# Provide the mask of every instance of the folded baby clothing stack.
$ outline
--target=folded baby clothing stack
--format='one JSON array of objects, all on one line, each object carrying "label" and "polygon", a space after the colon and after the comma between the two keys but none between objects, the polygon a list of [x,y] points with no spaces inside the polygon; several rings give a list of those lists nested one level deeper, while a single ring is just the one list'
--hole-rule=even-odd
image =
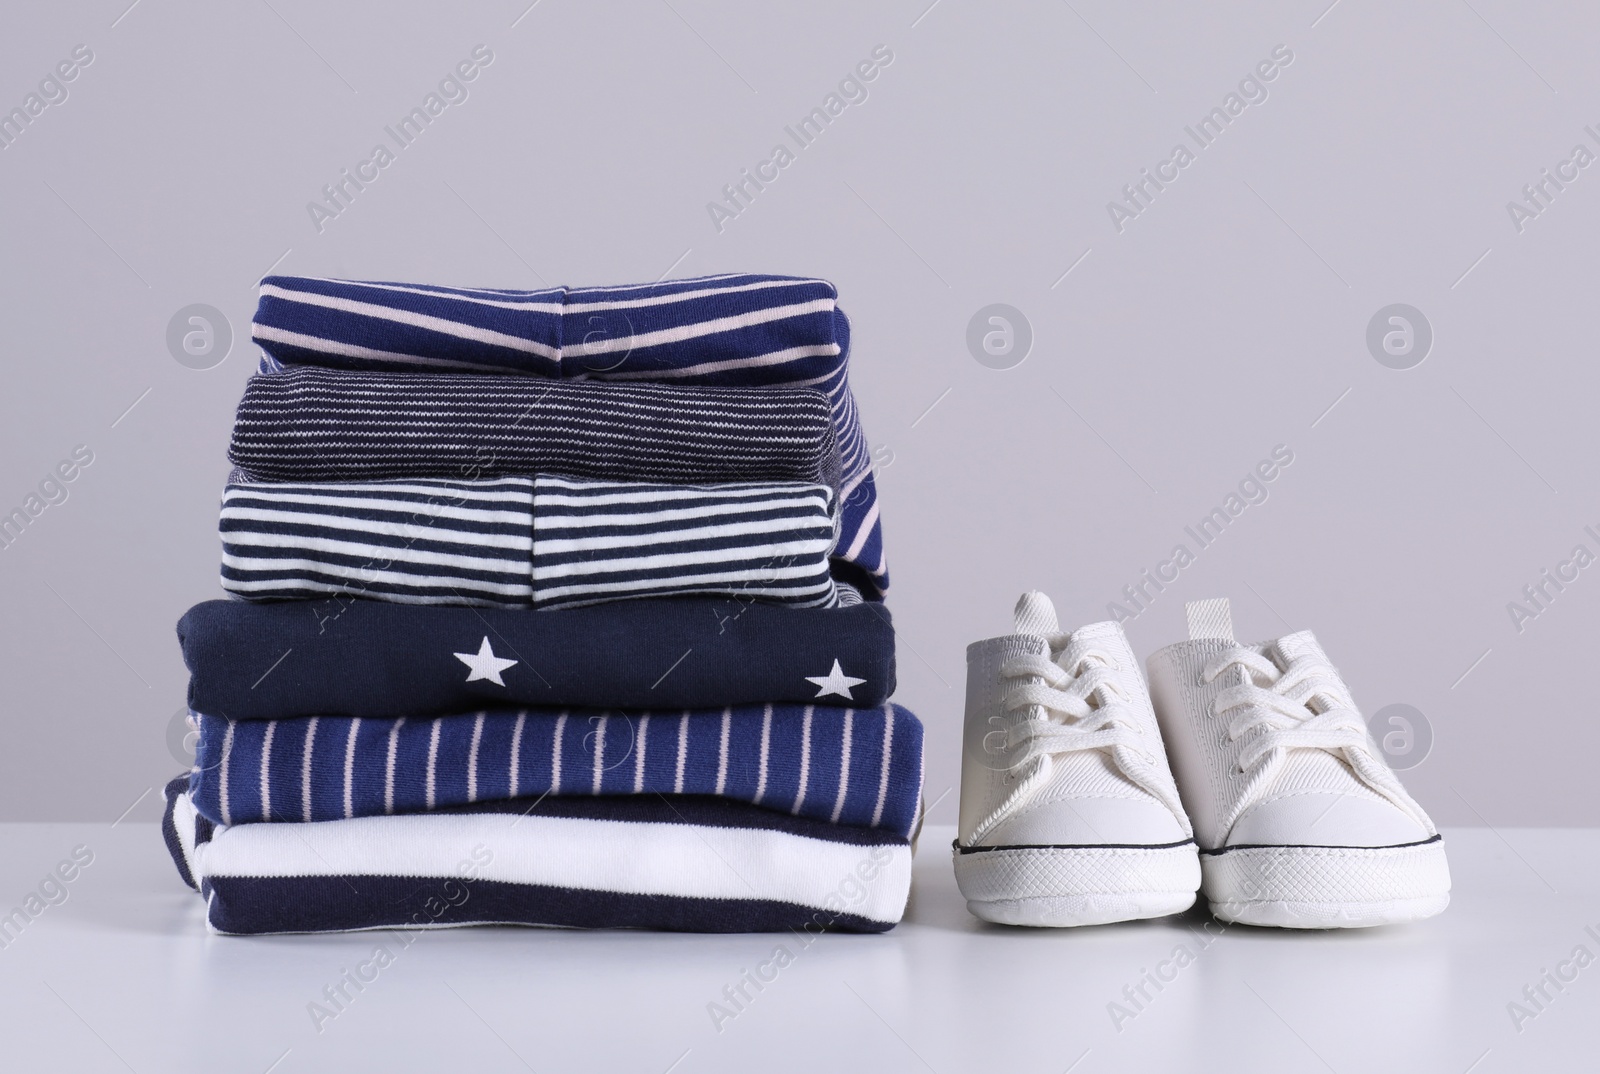
[{"label": "folded baby clothing stack", "polygon": [[825,280],[729,275],[618,288],[505,291],[286,277],[264,279],[252,335],[266,353],[238,408],[221,511],[222,585],[234,599],[200,603],[178,623],[197,745],[193,770],[167,785],[166,841],[183,879],[204,894],[211,929],[240,934],[500,923],[718,931],[892,928],[905,910],[921,793],[922,724],[894,703],[894,643],[876,495],[847,372],[850,326]]}]

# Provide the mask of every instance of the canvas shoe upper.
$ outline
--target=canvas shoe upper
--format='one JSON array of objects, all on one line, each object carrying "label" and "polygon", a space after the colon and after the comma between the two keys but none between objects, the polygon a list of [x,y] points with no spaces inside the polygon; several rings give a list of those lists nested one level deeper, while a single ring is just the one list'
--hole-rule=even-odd
[{"label": "canvas shoe upper", "polygon": [[1013,633],[969,645],[959,836],[954,850],[957,880],[972,912],[983,919],[1011,924],[1074,925],[1165,915],[1191,906],[1200,879],[1192,833],[1167,763],[1142,675],[1119,625],[1107,621],[1063,633],[1047,596],[1029,592],[1017,603]]},{"label": "canvas shoe upper", "polygon": [[1383,760],[1344,681],[1311,633],[1304,631],[1252,646],[1234,641],[1227,600],[1188,604],[1190,640],[1159,650],[1147,662],[1154,705],[1201,852],[1204,892],[1218,917],[1249,923],[1301,927],[1349,927],[1412,920],[1438,913],[1448,902],[1449,878],[1438,830]]}]

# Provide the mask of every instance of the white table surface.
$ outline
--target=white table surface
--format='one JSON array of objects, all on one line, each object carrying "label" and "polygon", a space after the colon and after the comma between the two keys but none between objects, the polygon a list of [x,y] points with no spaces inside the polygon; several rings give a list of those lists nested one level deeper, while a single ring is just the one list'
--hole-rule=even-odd
[{"label": "white table surface", "polygon": [[[385,933],[230,939],[205,934],[199,898],[180,884],[152,823],[0,825],[0,912],[21,901],[74,845],[91,846],[95,861],[0,956],[0,1069],[145,1072],[460,1071],[742,1071],[1004,1071],[1088,1074],[1101,1071],[1439,1071],[1447,1073],[1600,1069],[1600,963],[1564,970],[1577,975],[1518,1028],[1508,1008],[1546,969],[1555,972],[1579,945],[1600,959],[1600,830],[1457,830],[1447,832],[1455,901],[1439,919],[1401,928],[1308,934],[1232,926],[1201,950],[1207,915],[1069,931],[986,927],[967,914],[948,863],[949,828],[924,832],[908,919],[887,936],[826,935],[805,948],[792,934],[712,936],[494,928],[428,932],[402,950]],[[707,1005],[782,943],[796,957],[741,1013],[716,1028]],[[338,1016],[316,1027],[307,1005],[382,943],[395,958]],[[1109,1007],[1183,943],[1199,955],[1118,1027]]]}]

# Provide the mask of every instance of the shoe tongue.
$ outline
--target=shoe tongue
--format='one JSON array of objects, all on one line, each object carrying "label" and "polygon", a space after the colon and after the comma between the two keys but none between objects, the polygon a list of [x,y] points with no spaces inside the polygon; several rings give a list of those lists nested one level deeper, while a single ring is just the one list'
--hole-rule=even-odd
[{"label": "shoe tongue", "polygon": [[1188,602],[1185,607],[1188,630],[1190,640],[1221,640],[1231,642],[1235,641],[1232,624],[1230,604],[1226,597]]},{"label": "shoe tongue", "polygon": [[1325,655],[1311,631],[1301,631],[1279,638],[1268,646],[1270,655],[1275,656],[1279,665],[1285,667],[1291,662],[1302,657],[1311,657],[1326,660]]},{"label": "shoe tongue", "polygon": [[1049,597],[1040,591],[1030,591],[1020,597],[1014,609],[1014,623],[1013,632],[1017,634],[1042,635],[1051,635],[1059,633],[1059,625],[1055,609]]},{"label": "shoe tongue", "polygon": [[1052,760],[1052,785],[1073,797],[1133,798],[1149,794],[1119,767],[1110,750],[1096,749],[1055,755]]},{"label": "shoe tongue", "polygon": [[1063,669],[1072,670],[1089,651],[1096,651],[1110,658],[1111,662],[1125,666],[1137,666],[1121,627],[1114,620],[1080,626],[1068,636],[1062,637],[1061,648],[1052,656]]},{"label": "shoe tongue", "polygon": [[1306,793],[1320,790],[1331,791],[1372,800],[1382,800],[1354,772],[1341,757],[1324,750],[1302,748],[1289,750],[1282,766],[1268,785],[1261,789],[1261,797]]}]

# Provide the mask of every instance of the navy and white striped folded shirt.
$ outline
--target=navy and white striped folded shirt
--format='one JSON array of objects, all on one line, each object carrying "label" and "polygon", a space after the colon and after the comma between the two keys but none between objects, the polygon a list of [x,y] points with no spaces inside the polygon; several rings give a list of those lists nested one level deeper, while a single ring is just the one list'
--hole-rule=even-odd
[{"label": "navy and white striped folded shirt", "polygon": [[762,480],[794,480],[839,485],[839,459],[827,398],[810,388],[764,390],[663,385],[602,385],[579,381],[538,381],[527,377],[339,371],[305,367],[276,375],[251,377],[238,408],[229,451],[230,462],[258,477],[273,480],[363,480],[421,477],[477,478],[534,473],[560,473],[589,478],[687,483]]},{"label": "navy and white striped folded shirt", "polygon": [[714,593],[809,607],[832,607],[842,601],[828,566],[836,535],[833,491],[826,485],[785,482],[672,485],[583,480],[541,475],[469,481],[414,479],[407,481],[331,483],[230,482],[223,496],[220,520],[223,589],[246,599],[306,599],[335,592],[400,603],[566,607],[643,597]]},{"label": "navy and white striped folded shirt", "polygon": [[682,712],[506,710],[418,719],[398,718],[310,717],[282,720],[234,720],[194,713],[199,733],[189,787],[197,810],[216,823],[299,822],[429,811],[449,805],[532,795],[697,794],[726,798],[831,823],[888,830],[909,838],[916,818],[922,774],[922,725],[908,710],[890,703],[874,709],[768,704]]},{"label": "navy and white striped folded shirt", "polygon": [[881,591],[887,583],[870,452],[846,376],[851,332],[833,285],[824,280],[753,274],[728,274],[634,286],[517,291],[274,276],[263,279],[252,337],[265,350],[262,372],[280,372],[287,364],[378,370],[503,371],[554,378],[660,382],[729,387],[811,386],[828,396],[841,454],[842,558],[860,567]]},{"label": "navy and white striped folded shirt", "polygon": [[182,777],[167,784],[163,836],[181,879],[204,896],[206,926],[215,933],[244,935],[386,929],[374,936],[383,960],[411,945],[425,928],[513,924],[581,928],[636,928],[718,933],[790,930],[886,932],[904,915],[912,874],[912,848],[906,839],[881,829],[852,828],[705,796],[619,796],[517,799],[452,807],[434,813],[356,818],[312,824],[218,826],[197,813]]}]

